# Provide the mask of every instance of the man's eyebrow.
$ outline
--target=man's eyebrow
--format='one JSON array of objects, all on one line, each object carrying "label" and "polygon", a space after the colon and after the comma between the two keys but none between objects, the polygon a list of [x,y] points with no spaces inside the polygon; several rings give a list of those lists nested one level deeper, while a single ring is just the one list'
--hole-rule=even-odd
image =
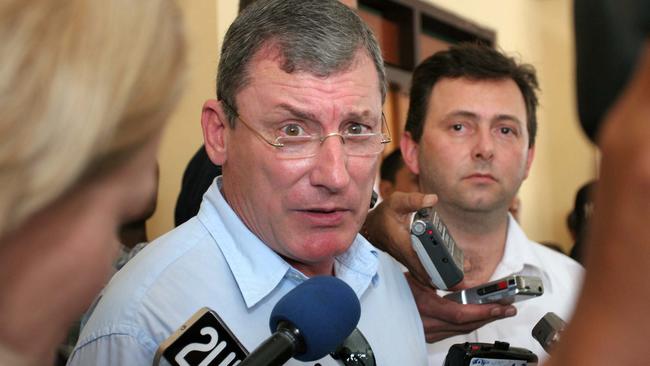
[{"label": "man's eyebrow", "polygon": [[[275,107],[278,109],[283,110],[289,113],[296,118],[307,121],[312,121],[316,122],[320,120],[315,114],[309,111],[299,109],[291,105],[283,103]],[[372,117],[372,112],[366,109],[360,112],[353,111],[343,115],[342,119],[349,120],[349,119],[356,120],[366,120]]]},{"label": "man's eyebrow", "polygon": [[352,111],[346,114],[345,114],[343,119],[360,120],[367,120],[372,118],[373,117],[373,113],[369,110],[366,109],[361,112]]},{"label": "man's eyebrow", "polygon": [[507,114],[500,114],[498,115],[497,115],[491,120],[496,121],[512,121],[520,125],[525,125],[519,118],[513,115]]},{"label": "man's eyebrow", "polygon": [[313,113],[309,111],[303,110],[298,109],[291,105],[283,103],[275,107],[278,109],[283,110],[289,113],[295,117],[301,120],[310,121],[318,121],[318,117]]},{"label": "man's eyebrow", "polygon": [[[476,120],[480,119],[479,115],[473,112],[464,110],[457,110],[449,113],[445,116],[445,120],[446,119],[457,117],[463,117],[471,119]],[[523,125],[522,121],[517,117],[513,115],[509,114],[499,114],[490,119],[493,121],[512,121],[519,124]]]},{"label": "man's eyebrow", "polygon": [[479,116],[475,113],[470,111],[462,110],[455,110],[446,114],[444,119],[446,119],[458,117],[462,117],[469,118],[474,120],[478,120]]}]

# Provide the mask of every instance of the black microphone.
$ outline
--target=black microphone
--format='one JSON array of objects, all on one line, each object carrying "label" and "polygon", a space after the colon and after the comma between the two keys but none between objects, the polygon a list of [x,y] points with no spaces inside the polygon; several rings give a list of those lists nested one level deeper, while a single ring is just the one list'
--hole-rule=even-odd
[{"label": "black microphone", "polygon": [[276,304],[271,314],[269,325],[273,334],[240,363],[239,366],[274,366],[283,364],[292,357],[304,362],[317,360],[324,357],[331,352],[348,337],[355,328],[360,318],[360,303],[353,290],[344,282],[332,276],[318,276],[306,280],[288,293]]},{"label": "black microphone", "polygon": [[546,352],[550,352],[551,348],[560,340],[560,336],[564,329],[566,324],[559,316],[552,312],[549,312],[543,316],[534,327],[532,331],[532,336],[539,342]]},{"label": "black microphone", "polygon": [[357,327],[337,348],[337,349],[329,354],[335,359],[341,361],[344,366],[376,366],[376,361],[374,356],[374,352],[365,337]]},{"label": "black microphone", "polygon": [[216,313],[205,306],[199,310],[168,338],[161,343],[155,355],[153,365],[159,365],[161,357],[174,366],[190,366],[197,365],[201,366],[218,365],[233,365],[247,356],[248,352]]}]

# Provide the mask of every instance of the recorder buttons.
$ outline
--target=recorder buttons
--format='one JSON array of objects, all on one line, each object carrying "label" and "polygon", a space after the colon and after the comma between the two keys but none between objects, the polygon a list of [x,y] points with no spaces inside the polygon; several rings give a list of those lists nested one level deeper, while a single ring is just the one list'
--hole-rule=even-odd
[{"label": "recorder buttons", "polygon": [[414,222],[411,229],[412,229],[412,233],[416,235],[421,235],[425,232],[426,228],[426,223],[425,223],[422,221],[419,220]]},{"label": "recorder buttons", "polygon": [[501,282],[481,288],[477,290],[478,295],[483,295],[495,292],[501,290],[506,289],[508,285],[506,281],[501,281]]}]

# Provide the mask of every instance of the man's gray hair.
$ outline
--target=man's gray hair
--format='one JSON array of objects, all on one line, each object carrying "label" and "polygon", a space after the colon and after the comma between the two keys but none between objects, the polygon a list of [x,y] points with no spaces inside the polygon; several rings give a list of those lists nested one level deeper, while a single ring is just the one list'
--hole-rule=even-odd
[{"label": "man's gray hair", "polygon": [[[371,30],[355,12],[336,0],[258,0],[243,10],[227,31],[222,48],[217,77],[217,98],[225,102],[230,108],[237,108],[235,98],[237,93],[251,81],[248,74],[249,64],[254,55],[264,47],[270,46],[281,55],[281,67],[286,73],[307,72],[322,77],[348,70],[352,65],[359,50],[364,50],[373,61],[378,74],[380,92],[383,104],[386,93],[386,79],[384,65],[379,46]],[[233,127],[235,117],[229,107],[225,110]]]}]

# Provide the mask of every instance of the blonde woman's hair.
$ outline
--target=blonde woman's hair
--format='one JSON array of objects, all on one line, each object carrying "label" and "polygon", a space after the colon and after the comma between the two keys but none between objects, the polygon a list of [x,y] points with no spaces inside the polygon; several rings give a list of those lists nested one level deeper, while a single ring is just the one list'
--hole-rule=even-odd
[{"label": "blonde woman's hair", "polygon": [[3,0],[0,4],[0,236],[18,225],[25,219],[81,182],[122,163],[161,128],[179,94],[185,55],[185,49],[180,10],[171,0]]}]

